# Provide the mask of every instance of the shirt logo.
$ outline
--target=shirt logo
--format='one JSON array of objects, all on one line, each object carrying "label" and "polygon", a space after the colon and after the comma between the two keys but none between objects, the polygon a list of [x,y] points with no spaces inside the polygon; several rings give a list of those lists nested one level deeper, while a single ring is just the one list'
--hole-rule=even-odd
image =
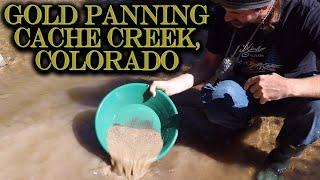
[{"label": "shirt logo", "polygon": [[246,48],[245,45],[238,45],[236,48],[235,52],[240,54],[238,55],[240,55],[238,62],[242,67],[243,68],[241,68],[243,72],[252,73],[266,73],[275,72],[280,68],[284,66],[278,63],[280,63],[279,57],[277,53],[277,51],[275,47],[268,48],[261,45],[254,46],[254,44],[250,43]]},{"label": "shirt logo", "polygon": [[261,45],[256,47],[255,48],[252,42],[251,44],[249,44],[246,48],[245,45],[244,46],[243,44],[241,49],[239,44],[237,48],[238,50],[239,48],[239,53],[241,53],[241,57],[243,58],[252,57],[258,58],[257,57],[261,58],[264,57],[263,51],[267,49],[266,47],[262,47]]}]

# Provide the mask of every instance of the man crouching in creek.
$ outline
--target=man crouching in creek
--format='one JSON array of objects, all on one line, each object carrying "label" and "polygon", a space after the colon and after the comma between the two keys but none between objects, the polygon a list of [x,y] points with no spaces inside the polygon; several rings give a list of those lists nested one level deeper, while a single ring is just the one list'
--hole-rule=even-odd
[{"label": "man crouching in creek", "polygon": [[320,3],[316,0],[216,0],[220,4],[214,8],[212,21],[209,28],[207,46],[208,50],[203,59],[198,63],[187,73],[166,81],[154,81],[150,87],[150,92],[155,96],[155,89],[160,89],[169,95],[180,93],[207,80],[216,73],[218,80],[214,83],[208,83],[203,86],[201,98],[208,120],[230,133],[245,128],[251,116],[264,114],[285,115],[284,124],[277,138],[277,147],[271,151],[266,160],[264,168],[257,174],[257,179],[280,179],[287,168],[291,158],[298,155],[309,145],[317,140],[320,134],[320,77],[317,73],[316,56],[320,57]]}]

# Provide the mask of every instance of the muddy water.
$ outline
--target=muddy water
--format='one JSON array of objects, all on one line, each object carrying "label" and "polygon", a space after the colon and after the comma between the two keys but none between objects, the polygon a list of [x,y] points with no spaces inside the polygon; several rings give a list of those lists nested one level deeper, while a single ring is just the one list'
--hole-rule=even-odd
[{"label": "muddy water", "polygon": [[161,133],[153,130],[149,128],[135,128],[127,126],[121,126],[117,125],[110,128],[108,132],[108,136],[106,138],[107,145],[108,143],[111,160],[112,171],[116,173],[121,176],[123,176],[130,180],[137,180],[144,176],[148,169],[152,163],[156,158],[160,152],[163,145],[163,141],[161,137]]},{"label": "muddy water", "polygon": [[[38,75],[31,66],[32,56],[28,53],[17,52],[11,45],[9,38],[10,31],[0,24],[0,54],[5,57],[11,57],[15,60],[0,70],[0,179],[25,180],[61,179],[80,180],[102,180],[107,178],[94,172],[110,163],[108,155],[100,148],[94,133],[93,120],[97,106],[106,93],[116,86],[127,82],[169,78],[161,73],[158,77],[98,75],[98,76]],[[221,147],[215,147],[203,136],[202,131],[207,126],[202,126],[198,130],[190,124],[196,124],[202,119],[202,115],[195,107],[198,92],[194,90],[173,98],[177,105],[181,116],[181,127],[179,139],[176,145],[167,156],[160,161],[152,165],[149,172],[142,178],[147,180],[162,179],[174,180],[179,179],[201,179],[205,180],[214,179],[250,179],[263,160],[267,152],[271,150],[274,145],[274,139],[281,125],[281,119],[272,117],[258,119],[256,125],[252,131],[244,135],[231,145],[230,149],[221,149]],[[295,159],[286,175],[286,179],[310,179],[315,180],[320,178],[320,144],[316,143],[304,152],[300,157]],[[0,1],[1,6],[4,1]]]}]

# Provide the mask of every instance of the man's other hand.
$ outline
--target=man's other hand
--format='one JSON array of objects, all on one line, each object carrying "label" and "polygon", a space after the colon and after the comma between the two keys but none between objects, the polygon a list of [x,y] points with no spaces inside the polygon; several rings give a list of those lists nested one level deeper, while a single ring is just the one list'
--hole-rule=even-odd
[{"label": "man's other hand", "polygon": [[251,77],[253,78],[248,79],[244,86],[244,90],[248,90],[253,94],[253,98],[260,99],[260,104],[264,104],[269,101],[276,100],[277,100],[288,97],[289,95],[289,89],[290,87],[287,82],[288,79],[279,75],[275,73],[273,73],[269,75],[262,75]]}]

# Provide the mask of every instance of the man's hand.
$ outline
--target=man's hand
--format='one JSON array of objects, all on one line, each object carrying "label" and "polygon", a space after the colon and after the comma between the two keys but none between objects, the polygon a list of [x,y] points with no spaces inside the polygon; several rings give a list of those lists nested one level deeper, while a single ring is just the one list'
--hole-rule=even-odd
[{"label": "man's hand", "polygon": [[270,74],[272,75],[263,75],[255,76],[247,80],[247,81],[244,86],[244,90],[248,90],[253,94],[253,98],[260,99],[260,104],[264,104],[269,101],[282,99],[283,98],[289,97],[289,93],[290,87],[288,84],[288,79],[279,75],[275,73]]},{"label": "man's hand", "polygon": [[156,95],[156,89],[160,89],[162,90],[169,96],[173,95],[177,93],[176,90],[177,89],[174,85],[174,84],[169,81],[153,81],[151,85],[150,86],[149,90],[153,97],[157,96]]}]

